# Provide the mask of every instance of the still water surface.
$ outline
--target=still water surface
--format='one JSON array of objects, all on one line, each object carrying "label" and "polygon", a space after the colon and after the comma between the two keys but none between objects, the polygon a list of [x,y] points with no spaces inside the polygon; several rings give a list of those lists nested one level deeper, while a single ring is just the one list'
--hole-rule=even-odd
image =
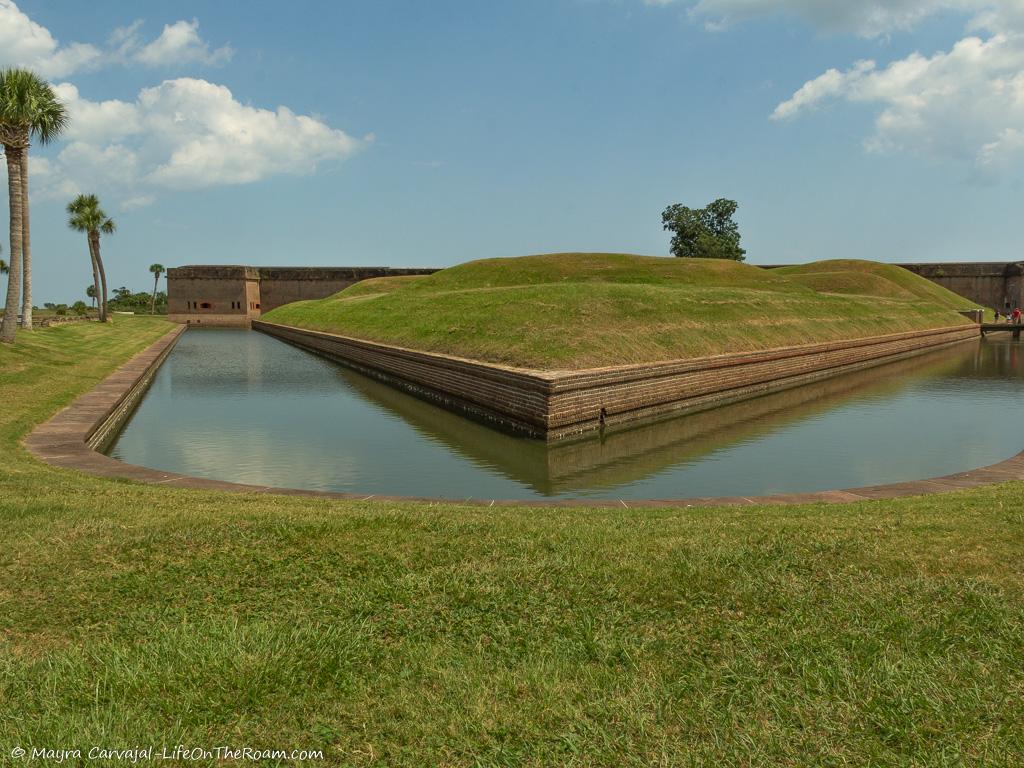
[{"label": "still water surface", "polygon": [[1024,448],[1024,380],[1021,343],[992,338],[707,412],[552,445],[506,435],[448,412],[258,332],[232,329],[188,330],[171,353],[139,407],[107,453],[123,461],[177,473],[250,484],[386,495],[499,499],[582,498],[645,499],[803,492],[898,482],[968,470],[1005,459]]}]

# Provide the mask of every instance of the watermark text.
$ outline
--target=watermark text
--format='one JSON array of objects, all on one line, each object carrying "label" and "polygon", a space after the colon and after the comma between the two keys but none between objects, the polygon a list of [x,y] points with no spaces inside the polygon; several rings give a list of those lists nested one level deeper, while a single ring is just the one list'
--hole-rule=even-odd
[{"label": "watermark text", "polygon": [[59,764],[92,760],[131,764],[159,761],[185,762],[198,761],[257,762],[272,760],[303,761],[323,761],[323,750],[305,749],[285,749],[223,746],[201,747],[182,745],[168,746],[141,746],[117,748],[103,747],[73,748],[27,747],[17,746],[8,751],[12,759],[26,762],[35,761],[51,764]]}]

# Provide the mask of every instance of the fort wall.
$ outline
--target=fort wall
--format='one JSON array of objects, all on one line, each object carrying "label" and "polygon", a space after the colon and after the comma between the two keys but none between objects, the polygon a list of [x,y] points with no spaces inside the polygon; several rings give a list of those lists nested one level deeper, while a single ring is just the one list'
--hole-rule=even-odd
[{"label": "fort wall", "polygon": [[[997,309],[1002,313],[1017,307],[1024,307],[1024,262],[937,262],[933,263],[905,263],[896,265],[922,277],[988,309]],[[775,264],[771,265],[756,265],[768,270],[790,265]]]},{"label": "fort wall", "polygon": [[[378,277],[432,274],[436,269],[401,269],[382,267],[279,267],[211,266],[180,266],[167,270],[169,319],[183,324],[248,326],[264,312],[290,302],[326,298],[359,281]],[[979,305],[1004,312],[1019,306],[1024,307],[1024,262],[958,262],[954,263],[911,263],[898,265],[935,283]],[[782,265],[759,265],[766,269],[772,269]]]},{"label": "fort wall", "polygon": [[381,267],[253,267],[232,265],[218,266],[201,265],[172,268],[168,270],[168,312],[170,321],[190,325],[225,326],[248,326],[265,311],[296,301],[326,298],[359,281],[379,277],[432,274],[435,269],[400,269]]},{"label": "fort wall", "polygon": [[901,264],[900,266],[984,307],[1002,312],[1024,305],[1024,262],[971,262],[965,263],[935,263]]}]

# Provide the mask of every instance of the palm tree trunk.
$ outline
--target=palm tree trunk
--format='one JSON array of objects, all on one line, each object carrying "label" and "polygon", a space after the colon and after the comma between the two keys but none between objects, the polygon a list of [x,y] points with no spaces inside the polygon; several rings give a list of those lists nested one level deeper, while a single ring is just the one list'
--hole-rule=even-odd
[{"label": "palm tree trunk", "polygon": [[29,180],[29,152],[27,148],[22,152],[21,165],[22,226],[22,258],[23,270],[22,313],[22,328],[30,331],[33,327],[32,304],[32,284],[31,261],[30,231]]},{"label": "palm tree trunk", "polygon": [[100,237],[98,232],[93,234],[93,241],[94,255],[99,269],[101,284],[101,296],[100,300],[101,312],[101,322],[109,322],[107,301],[108,293],[105,272],[100,252]]},{"label": "palm tree trunk", "polygon": [[159,283],[159,273],[155,273],[154,288],[151,303],[151,315],[155,315],[155,301]]},{"label": "palm tree trunk", "polygon": [[22,264],[22,202],[20,168],[22,149],[5,145],[8,174],[10,218],[10,260],[5,312],[0,329],[0,342],[13,343],[16,335],[18,310],[21,288]]},{"label": "palm tree trunk", "polygon": [[[97,299],[100,295],[100,289],[101,287],[97,262],[92,245],[91,236],[87,236],[87,240],[93,276],[95,297],[94,295],[92,305],[97,306]],[[100,321],[104,320],[100,312]]]}]

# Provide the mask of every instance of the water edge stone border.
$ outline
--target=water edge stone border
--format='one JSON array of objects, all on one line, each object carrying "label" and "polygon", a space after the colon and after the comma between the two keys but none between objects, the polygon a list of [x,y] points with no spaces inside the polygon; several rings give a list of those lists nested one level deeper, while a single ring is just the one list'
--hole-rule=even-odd
[{"label": "water edge stone border", "polygon": [[699,506],[738,506],[762,504],[781,504],[843,503],[953,492],[1024,479],[1024,451],[1009,459],[986,467],[936,478],[852,489],[778,495],[640,500],[536,500],[449,499],[370,495],[239,484],[173,473],[127,464],[99,453],[93,447],[106,435],[113,434],[141,398],[156,372],[186,328],[178,326],[121,366],[98,385],[34,429],[24,440],[24,445],[33,456],[52,466],[80,471],[95,476],[189,489],[296,496],[344,500],[414,502],[545,508],[562,507],[595,508],[657,508]]}]

